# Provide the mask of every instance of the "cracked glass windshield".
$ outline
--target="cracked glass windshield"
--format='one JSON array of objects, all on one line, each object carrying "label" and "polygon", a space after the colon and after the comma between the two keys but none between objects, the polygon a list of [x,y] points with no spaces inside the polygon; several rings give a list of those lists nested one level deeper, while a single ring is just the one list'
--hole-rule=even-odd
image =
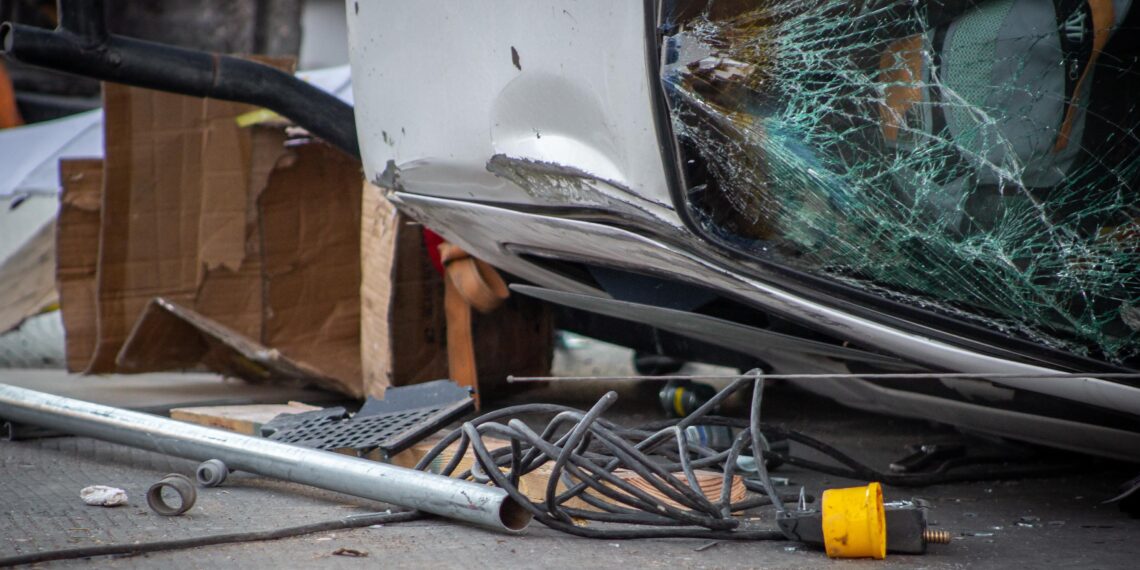
[{"label": "cracked glass windshield", "polygon": [[1128,0],[855,1],[833,0],[664,2],[662,79],[680,149],[689,210],[708,235],[758,256],[910,304],[950,314],[1059,349],[1119,363],[1140,362],[1140,155],[1140,80],[1138,12]]}]

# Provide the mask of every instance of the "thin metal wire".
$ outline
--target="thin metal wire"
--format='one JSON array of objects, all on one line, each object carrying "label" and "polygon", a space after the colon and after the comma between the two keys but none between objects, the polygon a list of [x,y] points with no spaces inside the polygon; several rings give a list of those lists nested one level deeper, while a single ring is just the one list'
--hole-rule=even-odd
[{"label": "thin metal wire", "polygon": [[[892,379],[915,380],[969,379],[997,380],[1002,379],[1037,379],[1041,380],[1089,378],[1106,380],[1115,379],[1140,379],[1140,373],[951,373],[923,372],[921,373],[811,373],[765,374],[764,379],[795,380],[838,379],[868,379],[883,380]],[[507,383],[579,381],[644,381],[699,380],[733,380],[753,377],[747,373],[730,375],[666,375],[662,376],[642,375],[592,376],[507,376]]]}]

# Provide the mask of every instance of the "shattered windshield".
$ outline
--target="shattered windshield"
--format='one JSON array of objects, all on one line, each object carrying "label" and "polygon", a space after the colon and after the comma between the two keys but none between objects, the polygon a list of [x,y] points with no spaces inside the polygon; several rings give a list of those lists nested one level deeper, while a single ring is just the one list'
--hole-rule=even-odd
[{"label": "shattered windshield", "polygon": [[681,157],[689,210],[708,235],[759,256],[906,303],[966,318],[1000,331],[1071,352],[1115,362],[1136,364],[1140,355],[1140,138],[1140,27],[1130,0],[996,0],[986,1],[787,0],[664,2],[662,78]]}]

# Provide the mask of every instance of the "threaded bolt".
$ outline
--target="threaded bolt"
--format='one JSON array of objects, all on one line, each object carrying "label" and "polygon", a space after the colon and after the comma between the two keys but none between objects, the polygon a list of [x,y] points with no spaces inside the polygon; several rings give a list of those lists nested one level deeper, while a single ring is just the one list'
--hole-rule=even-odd
[{"label": "threaded bolt", "polygon": [[926,543],[943,544],[949,544],[952,539],[951,532],[944,530],[928,529],[924,530],[922,535],[923,539]]}]

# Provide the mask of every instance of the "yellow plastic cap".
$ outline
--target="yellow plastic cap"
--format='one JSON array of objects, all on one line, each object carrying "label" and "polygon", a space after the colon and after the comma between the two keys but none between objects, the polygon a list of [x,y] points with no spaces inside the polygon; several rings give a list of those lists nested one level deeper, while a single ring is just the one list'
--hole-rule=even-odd
[{"label": "yellow plastic cap", "polygon": [[826,490],[822,497],[822,526],[825,549],[828,556],[832,558],[865,558],[884,559],[886,555],[886,525],[882,491],[880,483],[874,482],[864,487],[833,489]]}]

